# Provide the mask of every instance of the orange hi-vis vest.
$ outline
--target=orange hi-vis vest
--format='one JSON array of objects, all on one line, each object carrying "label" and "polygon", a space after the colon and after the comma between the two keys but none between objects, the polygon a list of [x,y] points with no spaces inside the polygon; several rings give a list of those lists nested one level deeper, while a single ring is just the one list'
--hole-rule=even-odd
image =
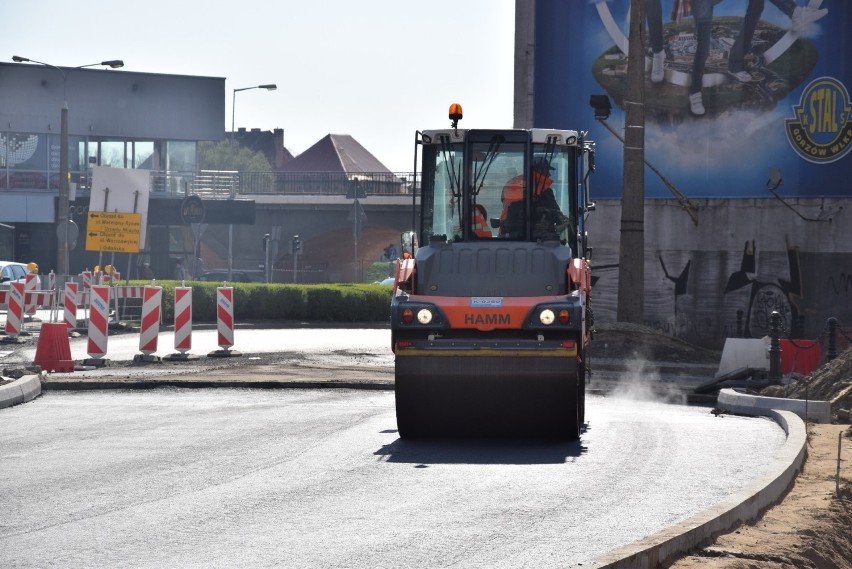
[{"label": "orange hi-vis vest", "polygon": [[[504,187],[502,194],[503,209],[500,218],[501,226],[507,215],[509,205],[522,200],[524,195],[525,184],[523,176],[517,176],[509,181]],[[539,195],[545,190],[551,187],[553,181],[547,176],[535,171],[533,174],[533,181],[535,190],[534,201],[538,199]]]},{"label": "orange hi-vis vest", "polygon": [[473,218],[472,229],[474,234],[481,238],[491,238],[492,234],[488,226],[488,221],[484,212],[484,210],[479,207],[475,207],[473,213]]}]

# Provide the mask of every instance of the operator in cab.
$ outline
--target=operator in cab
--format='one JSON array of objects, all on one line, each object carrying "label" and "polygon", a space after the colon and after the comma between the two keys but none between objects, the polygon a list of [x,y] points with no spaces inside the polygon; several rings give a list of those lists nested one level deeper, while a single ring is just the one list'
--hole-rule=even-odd
[{"label": "operator in cab", "polygon": [[[554,169],[544,157],[535,158],[533,169],[532,219],[533,225],[533,239],[540,239],[558,238],[561,233],[569,226],[569,218],[562,213],[557,202],[553,191],[551,173]],[[523,201],[525,188],[525,178],[521,175],[513,178],[507,182],[503,189],[502,196],[503,209],[500,219],[500,237],[519,239],[524,237]]]}]

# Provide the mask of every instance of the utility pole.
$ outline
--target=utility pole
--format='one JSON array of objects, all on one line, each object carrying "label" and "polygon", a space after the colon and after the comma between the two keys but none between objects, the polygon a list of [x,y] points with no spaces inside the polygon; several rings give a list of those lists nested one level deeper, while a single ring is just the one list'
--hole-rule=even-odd
[{"label": "utility pole", "polygon": [[644,0],[631,0],[628,48],[628,62],[624,100],[625,116],[625,131],[622,210],[620,232],[619,271],[617,321],[642,324],[644,319],[644,132],[645,114],[644,107],[645,61],[643,35],[645,24],[645,11]]}]

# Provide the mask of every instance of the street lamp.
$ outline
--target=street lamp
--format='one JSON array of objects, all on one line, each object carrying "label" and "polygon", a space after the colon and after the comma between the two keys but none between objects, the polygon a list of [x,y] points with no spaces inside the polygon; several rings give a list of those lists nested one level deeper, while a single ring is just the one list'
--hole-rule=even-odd
[{"label": "street lamp", "polygon": [[238,88],[233,90],[232,105],[232,133],[236,132],[235,131],[235,99],[237,91],[242,91],[254,89],[265,89],[271,91],[278,89],[276,84],[265,84],[261,85],[243,88]]},{"label": "street lamp", "polygon": [[[238,88],[233,90],[232,105],[232,136],[235,141],[235,101],[237,92],[254,89],[265,89],[269,91],[276,90],[278,85],[274,84],[264,84],[262,85],[243,88]],[[229,224],[228,247],[228,280],[230,281],[232,277],[233,259],[233,224]],[[233,189],[232,191],[231,198],[233,198]]]},{"label": "street lamp", "polygon": [[11,57],[14,62],[29,62],[38,64],[58,70],[62,74],[63,82],[63,105],[61,111],[60,134],[60,170],[59,189],[57,209],[57,236],[58,240],[57,257],[57,274],[62,278],[69,274],[68,245],[69,237],[69,204],[68,123],[67,78],[70,72],[76,69],[97,66],[106,66],[113,69],[120,68],[124,65],[123,60],[110,60],[68,68],[62,68],[55,65],[15,55]]}]

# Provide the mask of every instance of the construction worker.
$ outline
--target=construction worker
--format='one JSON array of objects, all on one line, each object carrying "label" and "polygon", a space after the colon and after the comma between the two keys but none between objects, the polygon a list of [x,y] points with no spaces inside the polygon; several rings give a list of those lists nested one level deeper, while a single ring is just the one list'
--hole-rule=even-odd
[{"label": "construction worker", "polygon": [[473,209],[472,230],[474,234],[479,238],[491,238],[492,234],[489,227],[487,213],[484,207],[479,204],[475,204]]},{"label": "construction worker", "polygon": [[[503,209],[500,219],[500,236],[516,238],[523,237],[524,223],[522,217],[525,186],[524,176],[520,175],[509,180],[503,189],[502,195]],[[532,204],[534,209],[540,206],[550,209],[554,208],[561,214],[552,191],[553,181],[550,177],[550,173],[553,169],[544,157],[535,159],[533,169],[533,189]]]}]

